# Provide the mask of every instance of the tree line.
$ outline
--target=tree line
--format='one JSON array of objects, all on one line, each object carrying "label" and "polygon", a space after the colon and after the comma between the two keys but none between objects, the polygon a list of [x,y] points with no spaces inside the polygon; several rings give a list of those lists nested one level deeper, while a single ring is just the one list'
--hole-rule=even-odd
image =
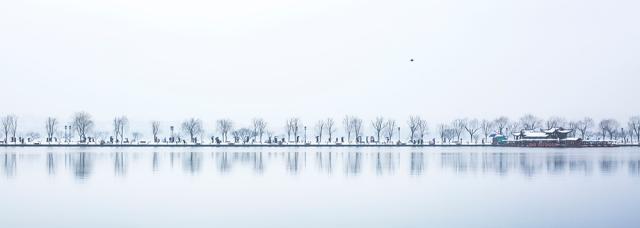
[{"label": "tree line", "polygon": [[[206,127],[201,119],[193,117],[186,119],[178,126],[165,126],[159,121],[151,121],[149,126],[152,134],[151,141],[157,143],[326,143],[397,143],[404,142],[414,144],[437,143],[487,143],[493,133],[509,137],[514,133],[524,130],[532,131],[552,128],[573,129],[571,136],[590,140],[614,140],[625,143],[640,143],[640,116],[632,116],[624,123],[612,118],[605,118],[598,122],[588,117],[577,120],[569,120],[556,116],[543,119],[531,114],[526,114],[514,120],[504,116],[493,119],[461,118],[437,125],[435,134],[429,139],[429,126],[426,120],[418,115],[410,116],[404,124],[391,118],[377,117],[367,122],[357,116],[347,115],[340,120],[329,118],[316,121],[309,127],[299,117],[293,117],[286,120],[280,135],[275,133],[280,128],[272,127],[262,118],[253,118],[249,126],[237,126],[231,119],[221,119],[214,121],[215,135],[210,137],[204,137]],[[129,143],[142,141],[142,133],[135,131],[129,131],[129,119],[125,116],[118,116],[113,118],[111,129],[105,131],[96,129],[92,115],[86,112],[76,112],[65,124],[56,117],[47,117],[44,124],[44,142],[60,142]],[[18,116],[10,114],[5,116],[0,116],[3,143],[23,143],[38,140],[42,137],[37,131],[18,134]],[[400,135],[403,128],[408,135]],[[163,135],[163,129],[170,130]]]}]

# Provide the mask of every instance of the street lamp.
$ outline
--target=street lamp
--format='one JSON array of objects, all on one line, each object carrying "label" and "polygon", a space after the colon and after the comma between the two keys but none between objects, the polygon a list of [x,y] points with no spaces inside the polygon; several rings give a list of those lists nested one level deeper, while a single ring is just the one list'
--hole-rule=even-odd
[{"label": "street lamp", "polygon": [[398,127],[398,143],[402,142],[401,141],[400,131],[400,127]]},{"label": "street lamp", "polygon": [[170,141],[174,142],[175,141],[174,136],[174,126],[170,126],[171,135],[170,140]]},{"label": "street lamp", "polygon": [[306,145],[307,139],[307,126],[304,126],[304,142]]},{"label": "street lamp", "polygon": [[68,135],[67,130],[68,126],[66,124],[64,127],[65,131],[64,135],[65,141],[66,142],[68,142]]}]

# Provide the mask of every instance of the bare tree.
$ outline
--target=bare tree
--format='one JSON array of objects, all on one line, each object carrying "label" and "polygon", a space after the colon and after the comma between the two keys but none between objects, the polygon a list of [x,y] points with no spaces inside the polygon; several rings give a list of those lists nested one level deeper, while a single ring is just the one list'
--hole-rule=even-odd
[{"label": "bare tree", "polygon": [[254,133],[255,133],[252,129],[246,128],[241,128],[232,132],[232,136],[234,137],[234,142],[240,142],[244,144],[245,143],[249,142],[252,137],[254,137]]},{"label": "bare tree", "polygon": [[565,127],[566,123],[566,121],[564,118],[556,116],[553,116],[546,120],[545,124],[547,129]]},{"label": "bare tree", "polygon": [[33,132],[28,132],[26,135],[28,139],[32,140],[36,140],[40,138],[40,134],[36,132],[35,132],[31,131]]},{"label": "bare tree", "polygon": [[396,121],[391,119],[388,119],[385,124],[385,134],[387,138],[387,142],[392,141],[392,138],[394,134],[395,130],[397,126],[396,125]]},{"label": "bare tree", "polygon": [[629,121],[628,124],[629,129],[632,131],[636,138],[636,142],[640,144],[640,116],[632,116]]},{"label": "bare tree", "polygon": [[470,138],[469,143],[473,142],[473,139],[481,127],[478,120],[476,119],[466,120],[466,118],[463,122],[463,127],[468,134],[469,134]]},{"label": "bare tree", "polygon": [[4,138],[4,142],[7,143],[8,143],[8,138],[10,134],[10,132],[12,128],[13,120],[13,116],[11,115],[9,115],[2,118],[2,130],[5,137]]},{"label": "bare tree", "polygon": [[138,132],[133,132],[132,135],[133,138],[133,142],[137,142],[142,136],[142,133]]},{"label": "bare tree", "polygon": [[519,121],[512,121],[508,126],[510,127],[506,128],[506,134],[507,138],[511,135],[516,132],[518,132],[523,129],[522,128]]},{"label": "bare tree", "polygon": [[191,118],[186,120],[181,124],[181,128],[182,130],[185,134],[190,136],[190,141],[195,144],[198,140],[197,136],[203,133],[203,127],[201,119]]},{"label": "bare tree", "polygon": [[361,143],[361,141],[359,141],[363,131],[363,120],[357,117],[352,117],[351,119],[353,130],[356,140],[357,143]]},{"label": "bare tree", "polygon": [[291,117],[293,118],[288,119],[286,123],[287,139],[290,143],[291,141],[291,137],[293,134],[294,141],[298,142],[297,141],[300,128],[300,119],[296,117]]},{"label": "bare tree", "polygon": [[531,114],[526,114],[520,118],[520,123],[522,127],[526,130],[533,130],[539,127],[540,125],[541,120],[535,116]]},{"label": "bare tree", "polygon": [[509,123],[509,119],[507,117],[503,116],[500,117],[494,120],[494,123],[498,131],[498,133],[502,135],[503,133],[503,129],[507,128]]},{"label": "bare tree", "polygon": [[224,142],[227,142],[228,140],[228,135],[231,130],[232,130],[233,126],[233,122],[229,119],[219,119],[221,120],[217,120],[216,125],[217,130],[221,135]]},{"label": "bare tree", "polygon": [[594,120],[588,117],[585,117],[584,119],[577,122],[576,130],[577,129],[579,132],[580,130],[581,138],[584,139],[588,132],[590,128],[594,126]]},{"label": "bare tree", "polygon": [[127,130],[129,123],[128,118],[125,116],[120,116],[122,117],[118,117],[114,118],[113,123],[114,132],[116,139],[117,142],[119,137],[121,139],[119,140],[121,143],[124,142],[124,133],[126,128]]},{"label": "bare tree", "polygon": [[602,136],[604,140],[605,139],[607,133],[609,135],[609,139],[612,140],[617,131],[617,130],[619,126],[618,122],[614,119],[604,119],[600,121],[599,126],[602,132]]},{"label": "bare tree", "polygon": [[321,143],[322,141],[322,136],[325,129],[325,122],[324,120],[320,120],[316,123],[315,127],[316,135],[318,138],[318,143]]},{"label": "bare tree", "polygon": [[455,119],[451,124],[451,126],[450,126],[453,133],[457,138],[457,140],[459,143],[461,139],[461,135],[465,128],[466,122],[466,120],[464,119]]},{"label": "bare tree", "polygon": [[252,120],[253,126],[253,133],[254,137],[258,137],[259,138],[259,142],[262,143],[262,138],[265,132],[267,125],[266,121],[264,119],[260,118],[255,118]]},{"label": "bare tree", "polygon": [[18,122],[18,117],[15,115],[11,114],[2,118],[2,128],[5,138],[5,143],[9,143],[8,138],[11,134],[12,139],[14,139],[16,134]]},{"label": "bare tree", "polygon": [[376,117],[376,119],[371,122],[371,124],[373,128],[376,133],[377,137],[377,139],[376,139],[378,143],[380,142],[380,138],[381,134],[384,129],[385,125],[384,118],[382,117]]},{"label": "bare tree", "polygon": [[158,138],[158,134],[160,133],[160,122],[158,121],[154,121],[151,123],[152,127],[152,132],[154,140],[154,143],[156,143],[160,141]]},{"label": "bare tree", "polygon": [[445,124],[442,124],[438,125],[438,131],[440,135],[441,142],[444,143],[446,142],[447,135],[446,135],[449,129],[449,126]]},{"label": "bare tree", "polygon": [[335,122],[333,118],[327,118],[326,122],[325,122],[327,134],[329,139],[327,140],[330,142],[331,142],[333,134],[336,130],[335,126]]},{"label": "bare tree", "polygon": [[492,133],[494,128],[494,124],[497,122],[493,121],[494,122],[484,119],[480,122],[480,127],[484,136],[484,141],[486,142],[488,139],[488,135]]},{"label": "bare tree", "polygon": [[410,132],[410,136],[409,138],[410,142],[415,142],[415,134],[419,127],[420,122],[423,121],[419,116],[410,116],[408,121],[407,122]]},{"label": "bare tree", "polygon": [[47,136],[46,141],[48,142],[52,142],[54,137],[54,134],[57,132],[58,128],[58,121],[56,118],[52,117],[48,117],[45,123],[46,132]]},{"label": "bare tree", "polygon": [[87,136],[87,135],[94,125],[91,115],[86,112],[81,111],[83,112],[78,112],[73,115],[72,120],[72,126],[74,130],[78,135],[79,136],[80,142],[86,142]]},{"label": "bare tree", "polygon": [[569,129],[573,130],[568,134],[572,137],[575,137],[576,135],[578,125],[578,121],[569,121],[568,124],[568,129]]},{"label": "bare tree", "polygon": [[347,136],[347,142],[351,142],[351,135],[353,128],[352,123],[353,125],[353,121],[351,121],[351,117],[347,115],[346,115],[343,120],[343,124],[344,130]]},{"label": "bare tree", "polygon": [[428,124],[426,120],[420,118],[418,122],[417,128],[416,131],[418,140],[416,140],[420,143],[422,143],[424,142],[424,138],[428,133]]}]

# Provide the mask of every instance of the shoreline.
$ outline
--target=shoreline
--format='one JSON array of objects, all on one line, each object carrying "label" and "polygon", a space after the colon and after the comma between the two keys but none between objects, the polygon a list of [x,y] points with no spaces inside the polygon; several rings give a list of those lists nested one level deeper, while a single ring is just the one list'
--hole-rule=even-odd
[{"label": "shoreline", "polygon": [[[327,144],[230,144],[153,144],[74,144],[0,144],[0,147],[512,147],[514,146],[509,146],[486,144],[433,144],[435,145],[423,144],[416,145],[412,144],[404,144],[400,145],[390,144],[349,144],[345,145]],[[614,146],[588,147],[517,147],[520,148],[604,148],[611,147],[609,148],[622,147],[640,147],[640,144],[618,144]]]}]

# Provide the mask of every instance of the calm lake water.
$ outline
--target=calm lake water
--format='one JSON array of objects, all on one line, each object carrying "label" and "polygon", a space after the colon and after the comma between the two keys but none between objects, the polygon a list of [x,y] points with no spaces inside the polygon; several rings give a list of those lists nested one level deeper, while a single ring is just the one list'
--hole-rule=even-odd
[{"label": "calm lake water", "polygon": [[563,149],[440,147],[414,148],[102,148],[0,148],[0,227],[517,227],[640,227],[640,147]]}]

